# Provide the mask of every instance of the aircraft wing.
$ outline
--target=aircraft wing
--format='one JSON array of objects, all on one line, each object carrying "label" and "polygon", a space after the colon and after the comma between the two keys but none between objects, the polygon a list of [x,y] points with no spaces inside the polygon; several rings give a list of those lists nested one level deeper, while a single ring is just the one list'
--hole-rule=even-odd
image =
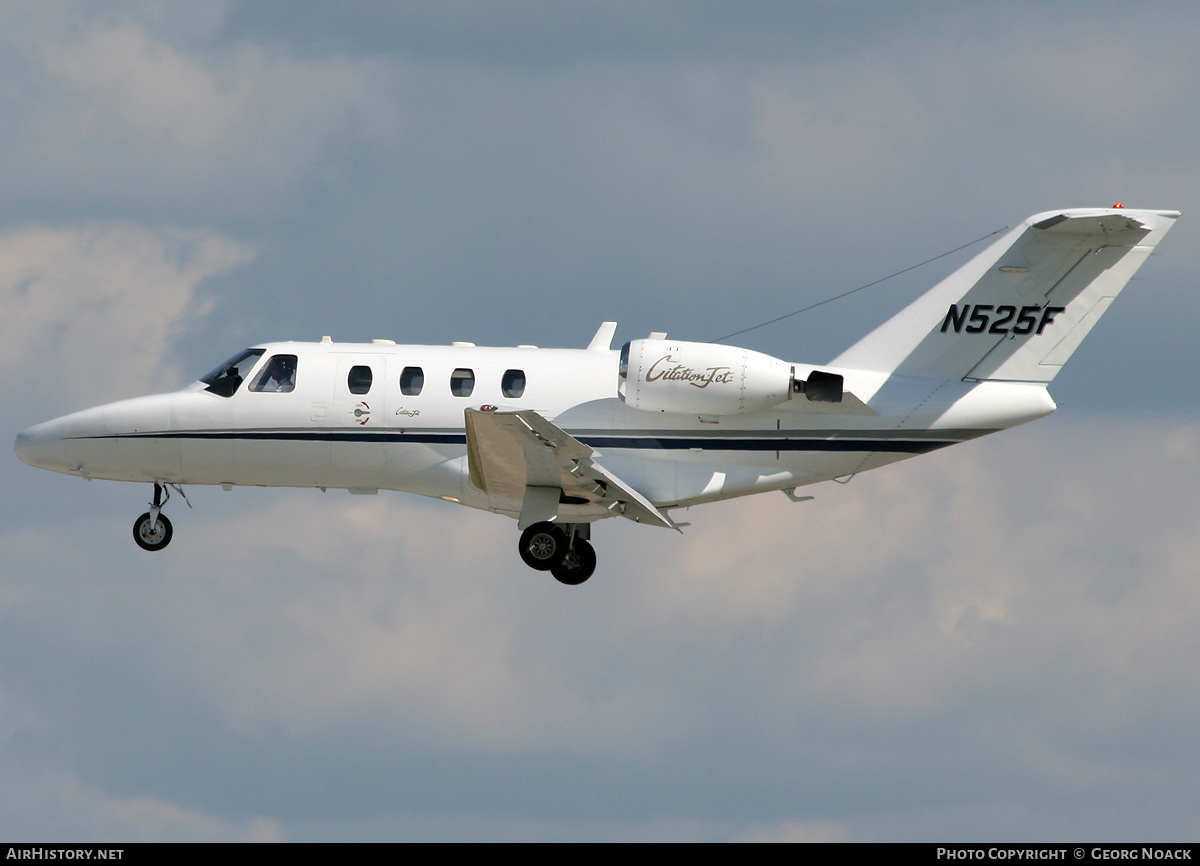
[{"label": "aircraft wing", "polygon": [[577,440],[533,410],[507,412],[466,409],[465,416],[469,467],[471,482],[504,510],[520,510],[519,525],[522,529],[537,522],[556,519],[561,503],[594,504],[638,522],[678,529],[678,525],[642,495],[596,462],[594,449]]}]

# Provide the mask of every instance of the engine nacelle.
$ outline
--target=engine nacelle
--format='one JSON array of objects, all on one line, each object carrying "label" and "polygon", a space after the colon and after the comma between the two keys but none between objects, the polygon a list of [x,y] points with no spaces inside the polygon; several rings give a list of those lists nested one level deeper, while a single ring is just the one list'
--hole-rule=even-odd
[{"label": "engine nacelle", "polygon": [[621,351],[619,394],[628,405],[644,410],[719,416],[762,410],[787,401],[793,390],[793,367],[782,360],[751,350],[716,344],[647,339],[626,342]]}]

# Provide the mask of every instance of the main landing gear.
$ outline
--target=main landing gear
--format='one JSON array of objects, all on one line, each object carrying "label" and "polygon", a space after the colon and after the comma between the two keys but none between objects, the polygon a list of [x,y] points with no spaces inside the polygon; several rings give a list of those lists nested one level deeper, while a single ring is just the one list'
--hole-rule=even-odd
[{"label": "main landing gear", "polygon": [[[135,522],[133,529],[133,537],[138,546],[147,551],[160,551],[169,544],[173,535],[172,522],[160,511],[170,497],[170,489],[165,485],[155,482],[153,498],[150,511],[140,516]],[[172,485],[182,496],[183,492],[180,487]]]},{"label": "main landing gear", "polygon": [[531,525],[523,532],[519,544],[519,552],[522,559],[528,566],[537,570],[548,571],[559,581],[567,585],[580,585],[594,573],[597,561],[596,554],[588,539],[590,535],[590,524],[566,524],[561,527],[548,521]]}]

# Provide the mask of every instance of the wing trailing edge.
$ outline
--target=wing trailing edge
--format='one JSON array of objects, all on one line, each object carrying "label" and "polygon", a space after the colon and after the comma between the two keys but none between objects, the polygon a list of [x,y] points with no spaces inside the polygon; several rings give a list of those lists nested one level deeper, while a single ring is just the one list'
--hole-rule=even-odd
[{"label": "wing trailing edge", "polygon": [[472,484],[487,494],[495,510],[520,513],[519,525],[523,528],[534,523],[557,518],[562,504],[586,504],[638,522],[679,530],[679,526],[666,513],[597,462],[595,450],[574,438],[533,410],[507,412],[466,409],[465,418],[469,471]]}]

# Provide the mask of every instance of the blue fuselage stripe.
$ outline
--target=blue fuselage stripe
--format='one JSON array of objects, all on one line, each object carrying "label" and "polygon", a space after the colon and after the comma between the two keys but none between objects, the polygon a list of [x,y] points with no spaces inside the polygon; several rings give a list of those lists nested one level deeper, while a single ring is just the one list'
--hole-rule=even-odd
[{"label": "blue fuselage stripe", "polygon": [[[822,438],[787,436],[760,437],[604,436],[580,436],[580,442],[597,449],[739,451],[776,451],[925,453],[957,443],[959,439],[933,440],[916,440],[844,437]],[[206,440],[356,442],[452,445],[466,445],[465,433],[332,430],[268,431],[167,431],[152,433],[120,434],[96,437],[79,437],[91,439],[183,439]]]}]

